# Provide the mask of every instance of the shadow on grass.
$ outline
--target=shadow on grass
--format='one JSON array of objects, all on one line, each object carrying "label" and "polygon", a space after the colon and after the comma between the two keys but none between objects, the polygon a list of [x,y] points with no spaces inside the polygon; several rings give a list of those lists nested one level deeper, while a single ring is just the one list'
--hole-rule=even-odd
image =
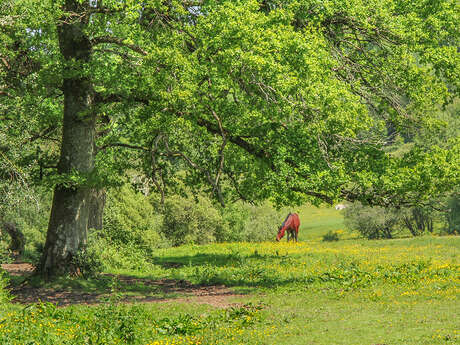
[{"label": "shadow on grass", "polygon": [[[260,254],[256,251],[249,255],[242,255],[238,253],[224,254],[210,254],[200,253],[193,255],[180,255],[165,257],[152,257],[153,263],[166,269],[166,278],[152,275],[147,272],[136,276],[104,273],[92,278],[80,278],[62,277],[50,282],[31,275],[24,285],[24,276],[17,276],[11,277],[11,292],[18,303],[32,303],[40,300],[53,302],[61,305],[76,304],[93,304],[117,296],[122,300],[130,301],[129,299],[150,301],[179,298],[186,296],[224,296],[234,294],[237,290],[239,295],[253,293],[258,289],[270,289],[299,284],[308,285],[316,281],[318,277],[314,277],[310,280],[303,277],[280,277],[276,270],[271,270],[267,262],[272,266],[283,266],[287,269],[296,262],[291,256],[275,254]],[[233,291],[227,288],[234,288]]]},{"label": "shadow on grass", "polygon": [[[50,302],[59,306],[82,304],[91,305],[106,302],[167,302],[172,301],[189,302],[212,305],[218,307],[227,307],[234,304],[227,301],[228,298],[241,296],[243,291],[235,292],[222,285],[208,285],[194,284],[182,279],[159,279],[151,276],[139,277],[104,273],[91,278],[73,277],[61,277],[51,281],[46,281],[28,272],[21,275],[15,270],[15,274],[10,276],[10,283],[8,288],[13,299],[13,303],[26,304],[40,302]],[[11,267],[11,271],[15,268]]]},{"label": "shadow on grass", "polygon": [[193,255],[174,256],[162,257],[152,257],[152,263],[160,266],[166,269],[175,269],[187,266],[193,267],[200,266],[206,266],[211,265],[217,267],[223,267],[231,265],[239,265],[248,260],[265,262],[268,260],[278,260],[283,261],[290,257],[286,255],[274,254],[260,254],[256,251],[249,255],[241,255],[236,253],[226,254],[210,254],[200,253]]}]

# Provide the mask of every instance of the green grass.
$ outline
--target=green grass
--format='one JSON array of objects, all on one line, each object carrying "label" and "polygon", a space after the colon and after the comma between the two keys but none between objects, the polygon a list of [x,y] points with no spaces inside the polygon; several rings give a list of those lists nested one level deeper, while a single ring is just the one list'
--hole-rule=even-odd
[{"label": "green grass", "polygon": [[299,210],[302,222],[299,243],[276,242],[211,244],[202,246],[194,245],[156,250],[146,267],[135,270],[118,266],[110,268],[107,273],[129,275],[151,280],[168,279],[186,280],[194,284],[224,285],[243,295],[228,300],[240,306],[225,309],[176,301],[157,304],[120,304],[116,302],[125,296],[142,295],[173,298],[182,296],[176,294],[166,295],[149,284],[127,284],[107,276],[90,279],[61,279],[54,283],[33,282],[46,287],[112,294],[107,303],[93,307],[79,306],[60,308],[45,304],[26,307],[5,303],[0,306],[0,344],[138,344],[173,345],[200,344],[291,345],[300,344],[349,345],[360,344],[417,345],[460,344],[459,316],[460,270],[460,237],[441,237],[433,236],[375,241],[353,238],[353,234],[341,231],[339,242],[323,242],[321,237],[329,231],[343,230],[343,220],[340,212],[333,209],[317,209],[306,207]]},{"label": "green grass", "polygon": [[[112,271],[153,279],[167,278],[187,280],[197,284],[223,284],[245,294],[233,302],[252,303],[249,308],[236,308],[230,313],[207,306],[199,306],[180,303],[137,305],[121,305],[110,303],[97,307],[76,306],[58,309],[51,306],[35,306],[26,308],[4,304],[0,312],[0,344],[39,342],[49,344],[114,344],[118,343],[147,344],[173,344],[232,344],[454,344],[459,342],[458,323],[459,268],[458,261],[460,237],[424,237],[420,238],[383,241],[352,240],[330,243],[317,240],[300,243],[240,243],[182,247],[159,250],[154,258],[151,271]],[[101,291],[110,289],[111,280],[105,277],[100,280],[62,279],[54,287]],[[158,292],[142,286],[125,286],[117,284],[117,295],[146,294],[154,295]],[[41,332],[39,324],[48,324],[48,332]],[[97,322],[102,317],[105,322]]]},{"label": "green grass", "polygon": [[329,231],[345,230],[345,227],[343,221],[343,211],[339,211],[332,207],[325,207],[319,208],[307,205],[301,207],[299,210],[299,216],[301,220],[301,225],[299,231],[299,240],[305,240],[318,239]]},{"label": "green grass", "polygon": [[309,205],[305,205],[297,208],[287,209],[285,213],[289,212],[294,212],[298,213],[301,222],[299,230],[299,241],[306,241],[320,239],[329,231],[341,231],[341,238],[352,238],[356,237],[356,234],[344,231],[345,227],[343,220],[343,211],[339,211],[332,207],[317,207]]}]

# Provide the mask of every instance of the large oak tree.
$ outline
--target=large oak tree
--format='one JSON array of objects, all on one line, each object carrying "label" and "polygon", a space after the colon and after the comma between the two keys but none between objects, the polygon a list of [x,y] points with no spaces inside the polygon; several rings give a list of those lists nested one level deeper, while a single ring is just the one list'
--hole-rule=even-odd
[{"label": "large oak tree", "polygon": [[77,269],[71,265],[73,256],[85,243],[91,209],[98,189],[117,180],[128,169],[144,171],[161,195],[175,187],[175,180],[182,179],[195,189],[207,188],[223,205],[236,199],[257,200],[271,199],[278,204],[297,204],[305,202],[332,202],[339,199],[360,200],[369,204],[392,205],[418,204],[459,184],[460,144],[455,140],[446,148],[413,146],[407,153],[396,155],[386,149],[397,135],[435,129],[441,125],[433,114],[459,94],[459,5],[455,0],[419,1],[395,0],[287,0],[281,1],[135,0],[3,0],[0,6],[0,88],[2,132],[22,125],[32,134],[23,142],[24,148],[61,133],[59,157],[54,174],[46,167],[47,182],[54,186],[54,196],[45,248],[39,269],[45,275],[60,274]]}]

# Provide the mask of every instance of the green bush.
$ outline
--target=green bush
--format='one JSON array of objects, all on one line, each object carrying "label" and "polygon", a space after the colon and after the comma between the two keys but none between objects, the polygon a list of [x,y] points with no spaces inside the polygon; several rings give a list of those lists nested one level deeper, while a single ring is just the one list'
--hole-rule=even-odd
[{"label": "green bush", "polygon": [[12,298],[7,288],[9,281],[7,272],[5,272],[1,267],[0,269],[0,305],[4,303],[9,302]]},{"label": "green bush", "polygon": [[330,242],[339,241],[339,236],[337,232],[331,230],[324,235],[323,234],[322,240],[326,242]]},{"label": "green bush", "polygon": [[197,244],[204,244],[217,241],[225,241],[229,235],[229,229],[228,225],[216,207],[212,203],[209,198],[199,195],[195,199],[182,197],[177,195],[173,195],[165,200],[164,211],[164,218],[162,230],[165,237],[175,246],[192,243]]},{"label": "green bush", "polygon": [[284,219],[283,215],[285,216],[284,212],[275,210],[269,203],[267,203],[258,206],[246,205],[248,210],[249,216],[245,224],[243,237],[244,241],[251,242],[257,242],[273,240],[275,239],[277,233],[278,227]]},{"label": "green bush", "polygon": [[142,269],[152,264],[149,261],[153,254],[155,249],[169,246],[169,243],[161,233],[162,215],[156,211],[146,196],[137,192],[128,185],[108,191],[103,218],[103,229],[99,230],[91,229],[88,235],[88,245],[76,259],[87,270],[86,275],[101,269]]},{"label": "green bush", "polygon": [[79,268],[81,275],[86,278],[94,276],[101,272],[103,267],[103,264],[100,258],[100,254],[93,245],[90,240],[87,245],[81,248],[78,252],[72,259],[72,264]]},{"label": "green bush", "polygon": [[223,220],[228,224],[228,230],[225,238],[219,239],[222,242],[232,242],[247,241],[248,237],[246,225],[248,223],[250,215],[250,206],[241,202],[237,202],[232,204],[231,204],[224,208],[221,208],[221,212]]},{"label": "green bush", "polygon": [[224,208],[215,205],[207,196],[199,195],[195,198],[186,198],[175,195],[166,199],[164,207],[164,221],[162,230],[165,236],[175,246],[186,244],[203,244],[213,242],[233,242],[238,241],[257,242],[275,239],[278,226],[283,218],[282,212],[277,211],[268,203],[256,206],[239,202],[231,204]]},{"label": "green bush", "polygon": [[130,245],[151,253],[153,249],[167,246],[168,245],[161,233],[162,217],[154,208],[150,203],[147,197],[140,193],[135,192],[130,186],[126,185],[125,186],[109,191],[104,212],[103,223],[103,231],[97,231],[99,236],[107,239],[109,243],[120,245]]},{"label": "green bush", "polygon": [[362,234],[365,238],[372,239],[392,238],[397,229],[396,227],[400,221],[400,215],[392,210],[381,207],[373,207],[363,206],[361,203],[357,202],[344,209],[344,222],[349,230],[356,230]]},{"label": "green bush", "polygon": [[[49,212],[51,205],[51,194],[49,190],[41,189],[38,188],[34,190],[31,189],[27,191],[33,199],[29,199],[17,204],[8,205],[2,209],[4,221],[12,222],[21,230],[25,238],[25,251],[22,257],[27,261],[37,263],[41,254],[41,250],[44,245],[49,218]],[[9,243],[11,239],[5,234],[3,240]]]},{"label": "green bush", "polygon": [[97,254],[97,256],[102,264],[103,269],[107,270],[126,269],[139,271],[151,269],[153,265],[151,259],[151,252],[140,248],[131,243],[124,244],[112,243],[106,238],[96,236],[91,242],[90,246]]},{"label": "green bush", "polygon": [[10,263],[11,260],[12,262],[12,258],[9,251],[8,246],[8,241],[2,238],[1,234],[0,237],[0,263]]}]

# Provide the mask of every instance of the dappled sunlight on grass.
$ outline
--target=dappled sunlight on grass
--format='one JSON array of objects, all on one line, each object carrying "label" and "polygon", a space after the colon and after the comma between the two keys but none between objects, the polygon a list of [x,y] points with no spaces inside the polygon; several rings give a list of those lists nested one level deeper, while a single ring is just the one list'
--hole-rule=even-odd
[{"label": "dappled sunlight on grass", "polygon": [[[41,338],[43,343],[56,344],[99,343],[124,344],[136,339],[135,345],[168,345],[301,344],[307,335],[312,342],[326,344],[325,339],[339,339],[336,344],[377,343],[406,344],[453,344],[459,340],[459,335],[455,330],[454,316],[460,293],[459,237],[427,237],[422,238],[376,241],[361,240],[325,242],[319,240],[298,242],[228,243],[204,245],[191,245],[157,250],[150,259],[150,270],[138,271],[123,270],[127,282],[109,271],[98,281],[57,281],[59,287],[107,290],[109,288],[121,296],[133,294],[160,294],[154,282],[167,281],[176,286],[181,282],[187,286],[224,285],[244,294],[236,297],[236,301],[245,301],[234,308],[218,309],[169,301],[167,306],[142,304],[124,305],[109,300],[104,304],[89,308],[78,307],[58,308],[49,304],[38,304],[26,308],[10,307],[0,308],[0,344],[13,345],[12,339],[21,339],[20,344]],[[341,339],[343,332],[351,329],[350,339]]]},{"label": "dappled sunlight on grass", "polygon": [[160,251],[156,257],[157,263],[180,263],[177,268],[163,270],[175,278],[188,280],[198,284],[221,284],[237,287],[250,287],[254,289],[289,289],[299,285],[306,286],[313,289],[321,289],[326,288],[339,291],[378,287],[384,285],[401,287],[405,291],[417,290],[417,294],[442,296],[448,298],[454,298],[458,292],[457,286],[460,267],[457,260],[458,249],[449,242],[459,242],[457,238],[439,238],[432,237],[427,238],[387,241],[344,241],[336,243],[328,243],[317,241],[290,243],[285,242],[243,243],[220,244],[200,246],[187,246]]}]

